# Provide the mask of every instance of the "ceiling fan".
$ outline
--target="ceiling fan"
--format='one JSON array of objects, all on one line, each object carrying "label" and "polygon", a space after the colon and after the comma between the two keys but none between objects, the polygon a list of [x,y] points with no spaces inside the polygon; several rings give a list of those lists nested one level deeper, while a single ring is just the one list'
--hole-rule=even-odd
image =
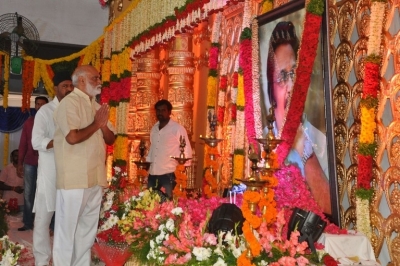
[{"label": "ceiling fan", "polygon": [[21,74],[22,70],[22,58],[19,56],[23,49],[26,54],[30,55],[34,55],[38,48],[34,41],[39,39],[39,35],[38,31],[32,22],[25,17],[16,13],[7,13],[0,16],[0,49],[10,55],[10,66],[11,73],[16,74]]}]

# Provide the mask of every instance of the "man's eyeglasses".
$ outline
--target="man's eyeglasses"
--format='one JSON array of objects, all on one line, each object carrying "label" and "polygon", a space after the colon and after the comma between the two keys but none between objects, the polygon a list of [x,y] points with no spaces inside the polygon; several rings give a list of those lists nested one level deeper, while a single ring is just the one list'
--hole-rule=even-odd
[{"label": "man's eyeglasses", "polygon": [[295,69],[293,69],[289,72],[285,71],[287,70],[282,70],[278,75],[276,82],[278,85],[282,85],[287,84],[288,80],[289,82],[289,77],[292,81],[293,82],[294,80],[296,75],[295,73]]}]

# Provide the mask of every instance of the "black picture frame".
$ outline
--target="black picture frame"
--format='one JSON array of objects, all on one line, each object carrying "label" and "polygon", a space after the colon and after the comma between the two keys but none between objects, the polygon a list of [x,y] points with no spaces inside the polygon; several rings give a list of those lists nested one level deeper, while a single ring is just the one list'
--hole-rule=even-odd
[{"label": "black picture frame", "polygon": [[[340,226],[340,211],[338,195],[338,185],[336,169],[336,159],[334,143],[333,110],[332,108],[333,104],[330,66],[328,34],[329,30],[327,23],[328,19],[326,9],[328,4],[325,0],[325,10],[322,21],[319,45],[316,58],[304,112],[308,119],[308,112],[310,112],[311,124],[316,121],[315,125],[326,137],[326,162],[327,166],[325,173],[329,179],[329,186],[331,202],[331,214],[328,216],[333,223]],[[269,45],[269,40],[272,30],[279,21],[292,21],[296,29],[297,36],[301,39],[301,35],[305,13],[305,0],[295,0],[285,4],[257,17],[259,28],[260,85],[261,106],[263,119],[265,119],[266,111],[270,106],[268,95],[264,92],[267,81],[266,74],[266,61]],[[318,119],[318,115],[323,116]]]}]

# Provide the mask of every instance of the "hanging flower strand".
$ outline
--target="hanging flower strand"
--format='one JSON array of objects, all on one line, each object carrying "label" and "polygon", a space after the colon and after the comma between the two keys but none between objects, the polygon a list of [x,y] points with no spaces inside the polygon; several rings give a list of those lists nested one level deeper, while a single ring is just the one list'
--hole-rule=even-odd
[{"label": "hanging flower strand", "polygon": [[377,146],[374,135],[376,131],[376,124],[375,119],[376,113],[376,109],[378,105],[378,93],[380,86],[380,62],[381,64],[380,48],[385,10],[386,6],[386,1],[373,1],[371,9],[370,32],[367,47],[367,56],[365,60],[365,64],[363,90],[360,103],[361,115],[361,130],[359,138],[358,161],[358,170],[356,188],[356,201],[357,229],[362,232],[370,238],[372,234],[370,223],[370,217],[369,202],[373,195],[374,190],[371,186],[371,182],[373,178],[373,163]]}]

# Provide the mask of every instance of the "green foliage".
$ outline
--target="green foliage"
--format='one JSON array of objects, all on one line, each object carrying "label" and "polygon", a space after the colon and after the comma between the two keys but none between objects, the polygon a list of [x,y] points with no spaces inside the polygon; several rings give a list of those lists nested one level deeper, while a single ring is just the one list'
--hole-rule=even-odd
[{"label": "green foliage", "polygon": [[234,152],[235,155],[243,155],[244,157],[245,153],[244,149],[235,149]]},{"label": "green foliage", "polygon": [[323,13],[325,8],[324,5],[324,1],[320,0],[310,0],[310,1],[307,6],[307,11],[313,14],[321,16]]},{"label": "green foliage", "polygon": [[143,245],[139,248],[131,248],[131,250],[140,264],[141,265],[148,265],[148,262],[147,255],[150,251],[150,241],[145,241],[147,242],[140,243]]},{"label": "green foliage", "polygon": [[80,57],[78,57],[70,61],[63,61],[56,63],[52,64],[51,67],[54,73],[61,72],[68,72],[72,74],[76,67],[77,67],[80,60]]},{"label": "green foliage", "polygon": [[240,36],[240,41],[246,40],[247,39],[251,40],[252,34],[252,32],[250,28],[249,27],[245,27],[247,28],[244,28]]},{"label": "green foliage", "polygon": [[209,72],[208,76],[217,77],[218,75],[218,70],[214,69],[210,69]]},{"label": "green foliage", "polygon": [[221,46],[220,43],[211,43],[211,46],[214,47],[218,47],[219,48]]},{"label": "green foliage", "polygon": [[118,159],[113,162],[113,167],[116,166],[126,166],[127,164],[128,163],[124,160]]},{"label": "green foliage", "polygon": [[373,188],[368,189],[362,188],[356,190],[356,195],[358,198],[365,199],[370,201],[372,198],[374,192]]},{"label": "green foliage", "polygon": [[359,154],[363,155],[368,156],[368,155],[373,156],[375,155],[377,148],[377,143],[375,142],[370,144],[361,143],[359,144],[359,148],[358,150]]},{"label": "green foliage", "polygon": [[368,98],[363,99],[360,101],[360,105],[367,108],[368,109],[375,108],[377,107],[379,103],[378,99],[370,96],[366,97]]},{"label": "green foliage", "polygon": [[370,62],[376,64],[378,64],[379,65],[381,61],[381,57],[380,55],[372,54],[370,55],[369,55],[365,58],[365,62]]},{"label": "green foliage", "polygon": [[240,66],[238,69],[238,74],[243,75],[243,70]]}]

